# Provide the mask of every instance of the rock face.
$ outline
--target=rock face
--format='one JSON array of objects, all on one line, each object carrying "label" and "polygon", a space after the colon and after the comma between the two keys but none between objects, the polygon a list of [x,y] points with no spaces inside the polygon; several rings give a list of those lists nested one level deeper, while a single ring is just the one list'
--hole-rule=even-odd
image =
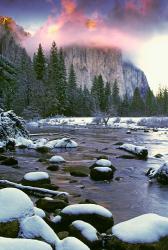
[{"label": "rock face", "polygon": [[73,63],[77,78],[78,85],[83,87],[85,84],[90,90],[92,83],[92,81],[95,75],[101,74],[105,82],[110,82],[112,87],[116,79],[120,90],[120,95],[123,96],[126,92],[130,96],[132,96],[134,91],[136,87],[139,87],[142,95],[144,95],[149,87],[147,80],[143,72],[132,64],[123,62],[121,49],[111,48],[98,48],[84,47],[74,46],[72,47],[68,47],[64,48],[65,54],[65,60],[66,68],[69,69],[69,65]]},{"label": "rock face", "polygon": [[147,79],[143,71],[142,71],[136,67],[132,64],[128,62],[124,62],[123,65],[123,70],[124,82],[127,93],[127,94],[132,96],[133,94],[134,89],[137,87],[139,88],[142,96],[144,97],[149,87],[148,84]]}]

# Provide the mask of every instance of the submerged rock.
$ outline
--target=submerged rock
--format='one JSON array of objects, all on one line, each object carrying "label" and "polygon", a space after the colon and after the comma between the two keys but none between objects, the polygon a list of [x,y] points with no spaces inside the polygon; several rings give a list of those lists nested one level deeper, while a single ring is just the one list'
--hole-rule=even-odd
[{"label": "submerged rock", "polygon": [[68,202],[65,201],[65,200],[57,198],[55,199],[50,199],[52,200],[48,199],[42,198],[36,201],[36,203],[37,207],[43,209],[48,212],[53,212],[57,209],[62,209],[67,206],[68,206]]}]

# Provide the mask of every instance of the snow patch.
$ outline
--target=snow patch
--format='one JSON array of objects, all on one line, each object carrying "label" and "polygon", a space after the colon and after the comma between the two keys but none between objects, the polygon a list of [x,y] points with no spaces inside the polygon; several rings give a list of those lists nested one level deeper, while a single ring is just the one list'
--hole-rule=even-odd
[{"label": "snow patch", "polygon": [[112,227],[112,232],[116,237],[125,242],[130,243],[150,243],[157,242],[162,238],[166,236],[168,236],[168,218],[160,216],[156,214],[146,214],[139,216],[130,220],[120,223]]},{"label": "snow patch", "polygon": [[38,241],[39,240],[23,239],[13,239],[0,237],[0,250],[52,250],[51,246],[44,242]]},{"label": "snow patch", "polygon": [[28,196],[23,192],[22,191],[15,188],[5,188],[0,190],[0,222],[5,222],[12,221],[12,220],[25,218],[26,216],[30,216],[34,215],[34,207],[32,202]]},{"label": "snow patch", "polygon": [[28,181],[37,181],[47,179],[49,179],[49,176],[47,172],[30,172],[24,175],[24,179]]},{"label": "snow patch", "polygon": [[55,156],[51,157],[49,161],[52,163],[61,163],[65,162],[65,159],[61,156]]},{"label": "snow patch", "polygon": [[112,172],[112,169],[108,167],[95,167],[94,169],[100,172],[107,172],[105,173],[109,172]]},{"label": "snow patch", "polygon": [[96,165],[102,166],[105,167],[110,167],[112,165],[111,161],[105,159],[101,159],[96,161]]},{"label": "snow patch", "polygon": [[110,218],[111,216],[112,218],[112,213],[110,211],[103,207],[99,205],[93,204],[73,204],[75,205],[70,205],[64,208],[61,212],[65,214],[69,214],[73,215],[80,214],[96,214],[106,217]]},{"label": "snow patch", "polygon": [[78,221],[75,221],[71,224],[76,228],[77,228],[86,239],[90,241],[97,241],[98,239],[97,234],[97,230],[91,225],[90,224],[80,220],[76,220]]},{"label": "snow patch", "polygon": [[43,218],[47,215],[45,213],[42,209],[35,207],[34,208],[35,215],[39,216],[39,217]]}]

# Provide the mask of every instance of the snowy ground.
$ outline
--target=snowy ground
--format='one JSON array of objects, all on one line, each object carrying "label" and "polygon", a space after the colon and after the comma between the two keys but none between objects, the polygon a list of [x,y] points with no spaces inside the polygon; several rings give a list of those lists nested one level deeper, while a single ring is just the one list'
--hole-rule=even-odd
[{"label": "snowy ground", "polygon": [[[147,127],[150,128],[157,128],[168,129],[168,117],[113,117],[109,119],[108,126],[112,127],[113,128],[120,128],[135,129],[135,128],[139,129],[143,129]],[[74,118],[68,117],[62,117],[58,118],[49,118],[38,120],[39,121],[28,122],[28,126],[40,127],[43,126],[62,126],[84,127],[88,126],[88,127],[92,126],[97,125],[102,125],[101,122],[98,124],[96,122],[99,118],[98,119],[94,117],[72,117]]]}]

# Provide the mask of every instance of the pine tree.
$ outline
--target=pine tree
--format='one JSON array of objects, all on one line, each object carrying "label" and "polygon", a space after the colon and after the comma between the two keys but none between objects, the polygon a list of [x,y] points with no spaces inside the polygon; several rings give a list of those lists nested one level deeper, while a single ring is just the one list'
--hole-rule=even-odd
[{"label": "pine tree", "polygon": [[76,111],[78,107],[77,98],[77,88],[76,77],[74,69],[73,64],[71,64],[68,77],[67,95],[68,99],[69,107],[68,107],[66,112],[68,116],[69,115],[72,116],[76,114]]},{"label": "pine tree", "polygon": [[108,82],[107,82],[105,87],[104,94],[104,103],[105,111],[108,111],[112,104],[112,100],[111,91],[110,83]]},{"label": "pine tree", "polygon": [[131,110],[132,114],[137,116],[139,115],[143,115],[144,113],[144,103],[142,98],[141,97],[140,92],[138,87],[136,87],[134,93],[132,100],[131,106]]},{"label": "pine tree", "polygon": [[65,112],[65,110],[68,104],[67,99],[67,86],[66,71],[64,59],[63,51],[64,50],[60,49],[59,54],[59,78],[57,84],[57,96],[59,103],[59,112],[60,114],[64,114]]},{"label": "pine tree", "polygon": [[123,99],[120,104],[119,111],[119,115],[124,117],[129,116],[130,108],[130,101],[129,101],[127,93],[126,93]]},{"label": "pine tree", "polygon": [[118,85],[117,80],[115,80],[112,90],[112,101],[113,105],[118,106],[119,106],[120,102],[119,89]]},{"label": "pine tree", "polygon": [[45,61],[46,63],[45,57],[43,52],[43,48],[42,48],[41,44],[39,44],[39,48],[38,49],[37,54],[34,54],[33,62],[34,64],[34,68],[36,75],[36,79],[39,80],[43,80],[45,76]]},{"label": "pine tree", "polygon": [[149,88],[146,95],[145,102],[145,114],[148,116],[156,114],[157,107],[156,100],[153,93],[150,88]]}]

